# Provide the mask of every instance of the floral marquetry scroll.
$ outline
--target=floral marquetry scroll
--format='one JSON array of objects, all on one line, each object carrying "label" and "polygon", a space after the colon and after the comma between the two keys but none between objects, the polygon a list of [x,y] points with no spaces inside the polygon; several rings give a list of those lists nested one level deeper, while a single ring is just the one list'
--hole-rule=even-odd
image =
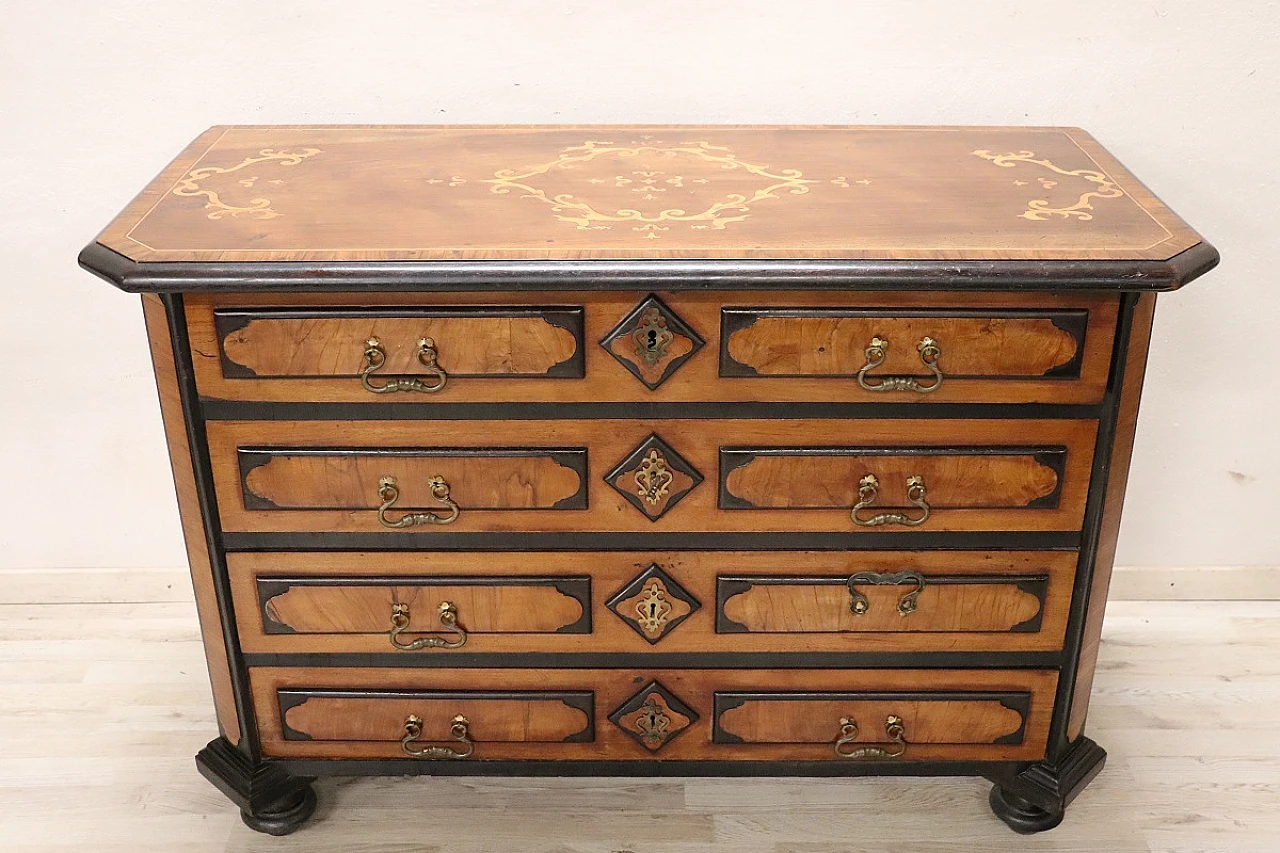
[{"label": "floral marquetry scroll", "polygon": [[656,644],[702,605],[698,601],[657,564],[653,562],[605,605],[649,643]]},{"label": "floral marquetry scroll", "polygon": [[625,497],[629,502],[652,520],[657,521],[705,478],[656,435],[652,435],[605,477],[605,481]]},{"label": "floral marquetry scroll", "polygon": [[657,752],[699,719],[697,713],[657,681],[652,681],[608,716],[613,723],[647,750]]},{"label": "floral marquetry scroll", "polygon": [[650,295],[612,329],[601,342],[601,346],[651,390],[656,389],[705,345],[705,341],[694,331],[658,297]]}]

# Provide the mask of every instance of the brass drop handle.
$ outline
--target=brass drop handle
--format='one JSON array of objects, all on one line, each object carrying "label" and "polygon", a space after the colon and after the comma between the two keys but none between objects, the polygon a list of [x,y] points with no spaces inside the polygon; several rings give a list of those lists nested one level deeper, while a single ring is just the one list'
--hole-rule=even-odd
[{"label": "brass drop handle", "polygon": [[437,353],[435,341],[429,337],[420,338],[418,342],[417,358],[428,374],[438,380],[433,384],[428,384],[417,378],[389,379],[381,385],[374,385],[371,380],[372,374],[386,364],[386,354],[378,337],[371,337],[365,342],[364,359],[364,367],[360,375],[362,387],[373,393],[382,394],[404,391],[432,393],[442,390],[447,382],[447,375],[437,364]]},{"label": "brass drop handle", "polygon": [[845,717],[840,719],[840,730],[834,748],[837,755],[843,758],[856,759],[866,759],[897,758],[903,756],[908,745],[906,740],[904,723],[901,717],[891,714],[886,718],[885,727],[886,734],[895,745],[892,749],[873,746],[850,747],[857,739],[859,731],[855,718]]},{"label": "brass drop handle", "polygon": [[916,346],[922,363],[934,376],[933,382],[929,385],[923,385],[913,376],[895,376],[873,377],[878,380],[876,384],[872,384],[867,381],[868,372],[877,368],[883,364],[890,343],[876,335],[872,339],[865,351],[866,362],[857,374],[857,380],[861,388],[875,392],[906,391],[925,394],[938,390],[942,383],[944,376],[937,364],[942,353],[938,344],[932,337],[923,337]]},{"label": "brass drop handle", "polygon": [[465,630],[457,622],[458,616],[456,606],[450,602],[444,601],[438,607],[438,619],[444,629],[456,635],[456,641],[432,636],[424,637],[408,642],[403,642],[399,639],[400,635],[408,630],[410,622],[410,610],[409,605],[401,603],[392,604],[391,627],[389,634],[390,643],[397,649],[408,651],[414,651],[426,648],[437,648],[454,649],[464,646],[468,636]]},{"label": "brass drop handle", "polygon": [[443,525],[452,523],[459,517],[460,507],[450,498],[450,487],[442,477],[434,476],[427,481],[433,499],[447,507],[449,512],[443,515],[433,512],[407,513],[398,519],[392,520],[387,514],[398,498],[400,493],[397,480],[389,475],[379,479],[378,499],[382,502],[378,510],[378,519],[383,526],[390,528],[403,528],[419,525]]},{"label": "brass drop handle", "polygon": [[403,752],[410,757],[425,759],[466,759],[474,753],[475,743],[469,739],[469,722],[465,716],[458,715],[453,718],[449,734],[454,741],[464,744],[465,748],[460,751],[450,747],[433,745],[426,746],[421,749],[412,749],[410,745],[422,735],[423,719],[415,715],[410,715],[406,719],[404,726],[404,735],[401,741]]},{"label": "brass drop handle", "polygon": [[847,585],[852,598],[850,609],[854,615],[861,616],[868,612],[870,604],[868,598],[857,589],[857,584],[890,585],[914,584],[915,588],[906,592],[900,597],[897,608],[899,615],[904,617],[916,611],[918,603],[918,597],[925,587],[925,579],[920,573],[913,571],[904,571],[899,573],[887,574],[868,572],[857,573],[848,578]]},{"label": "brass drop handle", "polygon": [[910,476],[906,482],[906,495],[910,503],[923,511],[919,517],[913,518],[904,513],[880,513],[865,519],[859,517],[859,512],[874,505],[878,499],[879,481],[872,473],[862,478],[859,484],[859,499],[850,512],[852,521],[859,526],[868,527],[875,527],[892,524],[912,527],[922,525],[930,516],[932,510],[926,500],[926,485],[922,476]]}]

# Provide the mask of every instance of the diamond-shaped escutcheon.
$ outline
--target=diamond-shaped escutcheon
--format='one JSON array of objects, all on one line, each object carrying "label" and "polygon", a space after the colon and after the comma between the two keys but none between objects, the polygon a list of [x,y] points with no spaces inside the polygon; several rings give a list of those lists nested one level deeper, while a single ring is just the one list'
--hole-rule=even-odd
[{"label": "diamond-shaped escutcheon", "polygon": [[601,346],[650,389],[656,389],[684,363],[704,346],[705,341],[694,331],[657,296],[650,295],[607,334],[600,342]]},{"label": "diamond-shaped escutcheon", "polygon": [[647,685],[608,716],[611,721],[645,748],[655,753],[698,720],[698,714],[656,680]]},{"label": "diamond-shaped escutcheon", "polygon": [[658,642],[702,605],[657,563],[652,563],[606,603],[607,607],[652,645]]},{"label": "diamond-shaped escutcheon", "polygon": [[704,479],[700,473],[655,434],[650,436],[635,450],[604,477],[605,481],[620,493],[634,506],[655,522],[659,519]]}]

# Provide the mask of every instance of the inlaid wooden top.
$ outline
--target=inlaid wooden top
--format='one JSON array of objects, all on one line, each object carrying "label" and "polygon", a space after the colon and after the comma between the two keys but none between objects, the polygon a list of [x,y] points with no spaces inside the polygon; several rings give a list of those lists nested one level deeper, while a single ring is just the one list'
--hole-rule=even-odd
[{"label": "inlaid wooden top", "polygon": [[97,239],[102,245],[135,262],[236,263],[248,262],[549,261],[680,259],[886,261],[1166,261],[1202,241],[1083,130],[1068,128],[624,126],[234,126],[212,128],[190,145]]}]

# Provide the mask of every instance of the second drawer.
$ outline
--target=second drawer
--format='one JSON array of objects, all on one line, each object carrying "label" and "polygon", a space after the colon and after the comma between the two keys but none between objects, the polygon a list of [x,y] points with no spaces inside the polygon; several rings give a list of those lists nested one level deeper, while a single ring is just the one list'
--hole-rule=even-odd
[{"label": "second drawer", "polygon": [[208,423],[210,454],[225,532],[384,532],[410,530],[429,549],[431,540],[465,532],[718,531],[726,532],[1079,531],[1083,519],[1097,429],[1096,420],[953,419],[454,421],[223,421]]},{"label": "second drawer", "polygon": [[459,652],[584,652],[1049,651],[1061,648],[1077,559],[1076,552],[901,552],[233,553],[228,555],[242,646],[247,652],[368,652],[438,657],[441,662]]}]

